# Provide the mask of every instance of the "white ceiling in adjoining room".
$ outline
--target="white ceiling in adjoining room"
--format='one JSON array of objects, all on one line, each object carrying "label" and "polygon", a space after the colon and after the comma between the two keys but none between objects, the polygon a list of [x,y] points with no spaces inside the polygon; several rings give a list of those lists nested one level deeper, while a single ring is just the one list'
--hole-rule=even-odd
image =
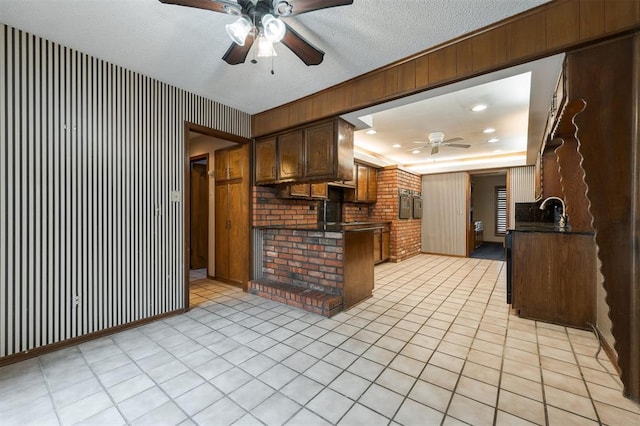
[{"label": "white ceiling in adjoining room", "polygon": [[[380,165],[397,164],[406,169],[423,174],[519,166],[533,163],[541,143],[554,89],[559,76],[564,55],[558,55],[481,76],[345,115],[345,119],[356,125],[355,142],[356,158]],[[438,154],[431,154],[431,145],[427,144],[430,132],[444,132],[444,139],[463,138],[452,143],[471,146],[467,148],[440,145]],[[477,105],[485,105],[486,109],[476,112],[471,109]],[[493,133],[482,133],[487,128],[495,129]],[[369,129],[375,129],[375,134],[368,134]]]}]

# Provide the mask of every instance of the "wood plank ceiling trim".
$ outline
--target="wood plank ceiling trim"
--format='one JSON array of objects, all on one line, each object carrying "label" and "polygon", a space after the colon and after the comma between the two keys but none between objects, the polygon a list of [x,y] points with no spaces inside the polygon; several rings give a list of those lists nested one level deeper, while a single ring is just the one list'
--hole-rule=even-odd
[{"label": "wood plank ceiling trim", "polygon": [[555,0],[451,41],[305,97],[252,116],[252,137],[258,137],[321,119],[350,112],[451,83],[573,49],[617,35],[638,30],[640,26],[640,3],[636,0]]}]

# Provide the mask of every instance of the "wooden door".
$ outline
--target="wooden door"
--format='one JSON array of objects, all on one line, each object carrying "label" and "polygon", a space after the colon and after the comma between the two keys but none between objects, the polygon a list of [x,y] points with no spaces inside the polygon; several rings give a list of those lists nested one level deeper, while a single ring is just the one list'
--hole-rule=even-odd
[{"label": "wooden door", "polygon": [[226,180],[228,176],[228,166],[229,156],[228,151],[224,150],[220,150],[215,152],[215,161],[214,159],[215,167],[215,176],[216,182]]},{"label": "wooden door", "polygon": [[389,231],[385,229],[382,233],[382,261],[386,261],[390,259],[390,231]]},{"label": "wooden door", "polygon": [[367,185],[367,201],[370,203],[375,203],[377,200],[377,169],[369,168],[368,172]]},{"label": "wooden door", "polygon": [[235,148],[228,149],[228,179],[243,179],[245,171],[244,168],[244,160],[242,147]]},{"label": "wooden door", "polygon": [[289,180],[301,178],[303,170],[303,134],[302,130],[287,133],[278,137],[278,180]]},{"label": "wooden door", "polygon": [[334,122],[317,125],[306,130],[304,139],[305,157],[305,177],[320,177],[324,176],[331,177],[334,175],[335,162],[334,151]]},{"label": "wooden door", "polygon": [[215,214],[215,243],[216,248],[215,253],[215,273],[216,277],[227,279],[229,278],[229,263],[228,259],[229,255],[229,212],[228,205],[229,201],[227,184],[216,184],[216,196],[215,203],[216,207]]},{"label": "wooden door", "polygon": [[361,165],[357,165],[357,172],[356,195],[356,201],[361,202],[368,202],[368,167]]},{"label": "wooden door", "polygon": [[310,188],[310,192],[311,198],[324,199],[328,198],[328,187],[327,183],[319,183],[317,184],[311,184]]},{"label": "wooden door", "polygon": [[191,224],[190,231],[190,269],[200,269],[207,268],[208,250],[208,183],[207,166],[206,162],[203,164],[191,162],[190,197],[190,220]]},{"label": "wooden door", "polygon": [[377,229],[373,231],[373,253],[374,263],[379,263],[382,259],[382,229]]},{"label": "wooden door", "polygon": [[228,279],[238,284],[242,284],[247,273],[248,269],[248,256],[242,255],[241,245],[246,244],[249,238],[248,231],[248,204],[244,198],[243,182],[234,182],[227,184],[228,225],[228,250],[227,254],[229,267]]},{"label": "wooden door", "polygon": [[294,185],[290,185],[289,188],[289,196],[296,197],[309,197],[310,193],[310,185],[308,184],[296,184]]},{"label": "wooden door", "polygon": [[275,182],[277,178],[276,173],[276,137],[270,138],[256,142],[256,183],[266,183]]}]

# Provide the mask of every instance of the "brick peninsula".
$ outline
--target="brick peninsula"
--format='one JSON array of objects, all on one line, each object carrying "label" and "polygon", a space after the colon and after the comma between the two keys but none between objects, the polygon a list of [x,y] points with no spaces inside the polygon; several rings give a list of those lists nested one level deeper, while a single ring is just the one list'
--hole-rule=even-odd
[{"label": "brick peninsula", "polygon": [[374,282],[373,232],[384,227],[389,222],[352,222],[340,223],[267,226],[260,228],[260,238],[263,250],[258,250],[257,264],[261,264],[261,270],[256,271],[257,278],[249,282],[248,291],[253,294],[329,317],[350,307],[371,296]]}]

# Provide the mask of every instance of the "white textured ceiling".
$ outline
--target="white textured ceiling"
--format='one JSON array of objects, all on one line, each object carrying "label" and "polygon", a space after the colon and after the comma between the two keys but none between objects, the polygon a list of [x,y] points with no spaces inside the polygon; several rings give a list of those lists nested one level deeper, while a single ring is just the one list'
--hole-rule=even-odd
[{"label": "white textured ceiling", "polygon": [[[542,140],[553,93],[561,68],[564,55],[557,55],[477,77],[394,101],[344,115],[345,119],[356,125],[355,142],[357,155],[362,159],[380,165],[397,164],[421,174],[525,165],[533,163]],[[441,131],[445,133],[445,139],[460,137],[464,139],[455,143],[468,144],[470,148],[440,147],[438,154],[432,155],[430,147],[413,154],[414,148],[425,146],[414,141],[427,141],[430,132]],[[481,103],[487,107],[484,111],[474,112],[470,108]],[[496,131],[488,135],[482,132],[489,127]],[[370,126],[378,132],[372,135],[366,133]],[[488,143],[490,138],[497,138],[498,142]]]},{"label": "white textured ceiling", "polygon": [[353,5],[320,10],[297,16],[286,18],[288,24],[325,53],[324,63],[308,68],[282,44],[275,47],[278,55],[274,62],[275,75],[270,75],[271,59],[262,59],[256,64],[229,65],[221,59],[230,44],[223,25],[234,21],[235,17],[208,11],[164,4],[156,0],[0,0],[0,22],[18,28],[217,101],[245,112],[253,114],[305,96],[543,3],[548,0],[354,0]]}]

